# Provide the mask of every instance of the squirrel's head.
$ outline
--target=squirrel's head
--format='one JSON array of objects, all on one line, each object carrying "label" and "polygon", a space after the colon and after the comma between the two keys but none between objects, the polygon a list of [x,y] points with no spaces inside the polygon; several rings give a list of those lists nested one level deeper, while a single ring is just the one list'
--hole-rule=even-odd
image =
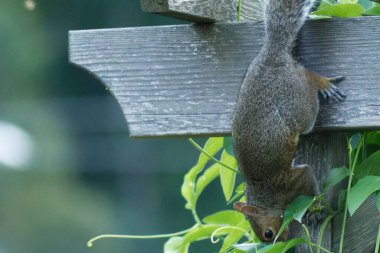
[{"label": "squirrel's head", "polygon": [[[249,205],[246,203],[238,202],[234,204],[234,209],[246,215],[257,237],[263,242],[273,242],[277,235],[279,231],[282,224],[283,219],[282,217],[284,212],[277,209],[272,209],[256,206]],[[279,237],[277,241],[282,241],[287,240],[288,236],[287,231],[284,231]]]}]

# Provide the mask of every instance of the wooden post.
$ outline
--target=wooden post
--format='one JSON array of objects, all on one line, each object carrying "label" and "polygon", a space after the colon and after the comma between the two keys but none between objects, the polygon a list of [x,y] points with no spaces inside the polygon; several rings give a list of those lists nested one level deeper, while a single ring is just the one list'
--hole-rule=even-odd
[{"label": "wooden post", "polygon": [[[114,94],[122,109],[129,126],[131,137],[140,138],[210,136],[230,136],[232,115],[240,86],[248,65],[256,55],[262,44],[264,32],[262,24],[234,23],[216,23],[218,24],[130,28],[78,31],[71,31],[69,35],[70,61],[92,73],[102,80],[109,90]],[[308,68],[327,76],[345,75],[346,80],[339,84],[348,96],[344,102],[323,104],[315,127],[315,134],[303,138],[297,152],[298,161],[307,163],[315,167],[320,183],[324,181],[329,170],[334,167],[344,165],[347,160],[347,152],[344,135],[337,131],[365,129],[380,129],[380,84],[378,80],[380,71],[380,52],[379,48],[380,28],[380,17],[369,18],[316,20],[307,22],[302,32],[298,49],[298,57]],[[172,15],[196,22],[203,21],[230,21],[234,19],[234,7],[225,3],[227,7],[213,8],[218,1],[141,0],[143,9],[168,15]],[[332,233],[331,227],[326,231],[323,247],[330,249],[336,244],[337,232]],[[355,234],[355,240],[369,243],[374,240],[370,229],[371,236]],[[374,212],[368,221],[379,223],[379,214]],[[311,229],[312,240],[316,240],[319,227]],[[299,227],[293,227],[292,235],[304,233]],[[197,8],[205,5],[209,6],[213,11]],[[352,240],[346,240],[347,247],[351,248]],[[307,252],[307,249],[299,247],[297,252]],[[351,239],[352,234],[347,233],[347,238]],[[339,231],[339,227],[334,226],[334,231]]]}]

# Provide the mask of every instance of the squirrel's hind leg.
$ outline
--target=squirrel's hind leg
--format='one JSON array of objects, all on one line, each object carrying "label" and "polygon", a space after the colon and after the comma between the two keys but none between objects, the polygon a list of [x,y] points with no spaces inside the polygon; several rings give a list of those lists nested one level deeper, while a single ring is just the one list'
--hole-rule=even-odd
[{"label": "squirrel's hind leg", "polygon": [[342,90],[335,86],[335,84],[345,79],[345,78],[341,76],[337,77],[329,78],[321,76],[313,72],[306,69],[305,70],[306,77],[309,83],[316,86],[319,90],[319,91],[325,100],[327,101],[331,98],[338,102],[344,100],[346,96]]}]

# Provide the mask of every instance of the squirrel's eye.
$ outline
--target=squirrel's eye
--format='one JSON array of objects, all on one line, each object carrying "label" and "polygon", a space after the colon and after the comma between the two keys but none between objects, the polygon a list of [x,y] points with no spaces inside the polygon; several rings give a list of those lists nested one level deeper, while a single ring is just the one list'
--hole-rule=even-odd
[{"label": "squirrel's eye", "polygon": [[271,229],[267,228],[264,233],[265,238],[269,239],[267,240],[272,240],[273,236],[273,231]]}]

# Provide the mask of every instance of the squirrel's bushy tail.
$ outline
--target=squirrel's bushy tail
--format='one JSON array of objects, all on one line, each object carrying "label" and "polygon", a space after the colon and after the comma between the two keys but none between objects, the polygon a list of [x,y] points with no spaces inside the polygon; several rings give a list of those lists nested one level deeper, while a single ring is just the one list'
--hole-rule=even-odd
[{"label": "squirrel's bushy tail", "polygon": [[307,16],[312,8],[316,4],[317,0],[266,0],[264,11],[264,20],[266,29],[267,43],[273,47],[274,46],[280,49],[291,49],[297,37],[299,31],[305,22]]}]

